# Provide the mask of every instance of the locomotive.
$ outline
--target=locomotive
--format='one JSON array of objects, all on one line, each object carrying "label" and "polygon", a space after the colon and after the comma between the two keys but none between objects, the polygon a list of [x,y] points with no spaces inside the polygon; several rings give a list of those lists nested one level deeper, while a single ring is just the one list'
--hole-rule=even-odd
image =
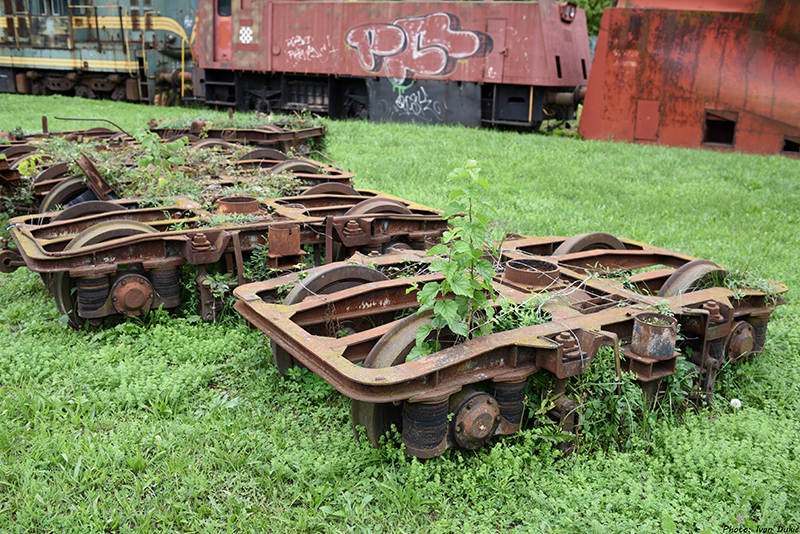
[{"label": "locomotive", "polygon": [[131,0],[104,5],[90,0],[4,0],[0,5],[0,15],[4,20],[0,27],[0,92],[40,95],[63,94],[94,98],[108,98],[121,101],[142,101],[155,104],[166,103],[166,95],[190,95],[191,71],[194,65],[191,46],[195,28],[196,0]]},{"label": "locomotive", "polygon": [[57,93],[163,104],[181,99],[199,101],[213,107],[286,112],[305,110],[338,118],[353,117],[408,122],[464,124],[469,126],[496,125],[535,129],[546,119],[571,119],[590,75],[591,62],[585,12],[571,3],[542,0],[535,2],[350,2],[219,0],[129,0],[110,6],[91,1],[63,0],[6,0],[0,4],[5,24],[0,25],[0,91],[33,94]]}]

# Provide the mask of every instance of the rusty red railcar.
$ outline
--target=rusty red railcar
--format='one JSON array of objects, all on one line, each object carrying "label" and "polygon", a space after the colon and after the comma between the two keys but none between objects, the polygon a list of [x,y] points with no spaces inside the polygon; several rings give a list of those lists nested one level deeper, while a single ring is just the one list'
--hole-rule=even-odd
[{"label": "rusty red railcar", "polygon": [[277,111],[309,110],[337,117],[354,116],[364,118],[410,122],[508,125],[535,129],[543,120],[570,118],[591,70],[585,12],[571,3],[542,0],[535,2],[349,2],[200,0],[197,13],[198,31],[195,54],[194,95],[208,105]]},{"label": "rusty red railcar", "polygon": [[700,4],[686,1],[626,0],[603,14],[593,69],[584,105],[579,131],[583,137],[684,147],[702,147],[730,151],[800,157],[800,28],[798,20],[800,0],[714,0]]}]

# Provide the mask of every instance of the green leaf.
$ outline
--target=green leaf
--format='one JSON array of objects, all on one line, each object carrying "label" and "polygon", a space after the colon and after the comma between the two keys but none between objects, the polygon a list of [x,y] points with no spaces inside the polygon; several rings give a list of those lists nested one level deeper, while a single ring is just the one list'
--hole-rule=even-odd
[{"label": "green leaf", "polygon": [[439,292],[440,286],[438,282],[428,282],[423,286],[422,290],[418,292],[417,297],[418,301],[422,304],[425,304],[433,300]]},{"label": "green leaf", "polygon": [[427,339],[427,337],[433,329],[431,324],[426,323],[420,326],[416,334],[416,341],[417,347],[425,343]]},{"label": "green leaf", "polygon": [[469,254],[471,247],[467,242],[459,240],[453,243],[452,247],[455,252],[459,254]]},{"label": "green leaf", "polygon": [[466,208],[464,204],[457,202],[451,202],[446,208],[443,217],[445,219],[465,212]]},{"label": "green leaf", "polygon": [[469,279],[466,277],[459,277],[450,281],[451,288],[453,292],[457,295],[463,295],[461,296],[471,297],[473,293]]},{"label": "green leaf", "polygon": [[486,280],[491,280],[496,273],[491,262],[485,259],[478,259],[475,268],[479,275]]},{"label": "green leaf", "polygon": [[668,534],[677,532],[676,526],[673,520],[668,516],[662,516],[661,526],[663,531]]},{"label": "green leaf", "polygon": [[458,322],[448,323],[448,326],[453,333],[460,335],[464,337],[468,337],[469,331],[466,323],[458,321]]},{"label": "green leaf", "polygon": [[458,307],[455,301],[451,300],[441,300],[436,302],[434,309],[434,313],[444,319],[449,324],[455,321],[458,317]]},{"label": "green leaf", "polygon": [[427,255],[436,255],[443,254],[447,253],[447,248],[443,243],[442,245],[441,243],[434,246],[430,249],[427,251]]},{"label": "green leaf", "polygon": [[448,264],[450,263],[448,260],[442,259],[431,262],[428,268],[430,272],[443,272]]}]

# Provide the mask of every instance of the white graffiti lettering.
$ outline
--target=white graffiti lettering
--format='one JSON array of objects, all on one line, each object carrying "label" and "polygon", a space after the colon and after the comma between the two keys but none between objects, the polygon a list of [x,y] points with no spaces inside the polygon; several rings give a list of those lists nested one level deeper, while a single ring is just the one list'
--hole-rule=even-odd
[{"label": "white graffiti lettering", "polygon": [[313,36],[298,36],[300,35],[289,38],[285,42],[287,49],[286,53],[289,58],[298,62],[306,62],[315,60],[319,60],[324,63],[328,61],[328,56],[338,52],[331,42],[330,36],[326,36],[326,42],[320,46],[315,45]]},{"label": "white graffiti lettering", "polygon": [[346,34],[345,41],[348,46],[356,50],[362,68],[371,72],[380,72],[383,68],[387,76],[397,84],[416,75],[431,76],[448,76],[454,73],[457,61],[484,57],[492,48],[491,38],[483,32],[462,30],[458,17],[450,13],[438,12],[422,16],[397,19],[390,24],[373,22],[352,27]]},{"label": "white graffiti lettering", "polygon": [[400,114],[411,115],[418,117],[432,113],[439,119],[442,114],[442,107],[440,103],[433,100],[429,97],[423,86],[418,91],[408,94],[400,93],[394,102],[395,106]]}]

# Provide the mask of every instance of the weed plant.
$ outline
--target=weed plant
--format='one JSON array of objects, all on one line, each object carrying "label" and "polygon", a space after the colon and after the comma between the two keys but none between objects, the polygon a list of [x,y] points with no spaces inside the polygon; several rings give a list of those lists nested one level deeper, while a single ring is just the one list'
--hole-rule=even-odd
[{"label": "weed plant", "polygon": [[[788,305],[779,307],[771,320],[765,353],[720,373],[713,407],[681,411],[680,382],[671,383],[675,405],[655,408],[680,415],[645,421],[625,416],[630,399],[614,399],[621,430],[647,424],[647,432],[603,438],[613,423],[583,415],[593,439],[582,437],[576,452],[564,458],[557,448],[560,438],[549,424],[533,425],[475,451],[451,451],[426,462],[408,457],[394,441],[377,450],[352,437],[347,399],[314,383],[281,379],[274,367],[266,338],[232,315],[225,323],[203,324],[187,300],[185,317],[156,314],[88,333],[65,329],[39,275],[22,269],[0,276],[0,531],[7,532],[668,532],[726,532],[800,526],[800,340],[798,298],[800,263],[800,184],[796,159],[618,144],[464,128],[328,121],[328,155],[357,176],[357,185],[444,208],[451,187],[439,178],[468,159],[476,159],[493,184],[488,196],[508,230],[526,234],[567,235],[600,230],[733,266],[748,265],[762,276],[789,284]],[[68,98],[0,95],[0,125],[36,131],[43,113],[52,116],[114,117],[129,131],[153,118],[213,116],[214,111],[174,109]],[[585,376],[584,390],[600,391],[617,376]],[[529,421],[541,407],[541,397],[526,413]]]}]

